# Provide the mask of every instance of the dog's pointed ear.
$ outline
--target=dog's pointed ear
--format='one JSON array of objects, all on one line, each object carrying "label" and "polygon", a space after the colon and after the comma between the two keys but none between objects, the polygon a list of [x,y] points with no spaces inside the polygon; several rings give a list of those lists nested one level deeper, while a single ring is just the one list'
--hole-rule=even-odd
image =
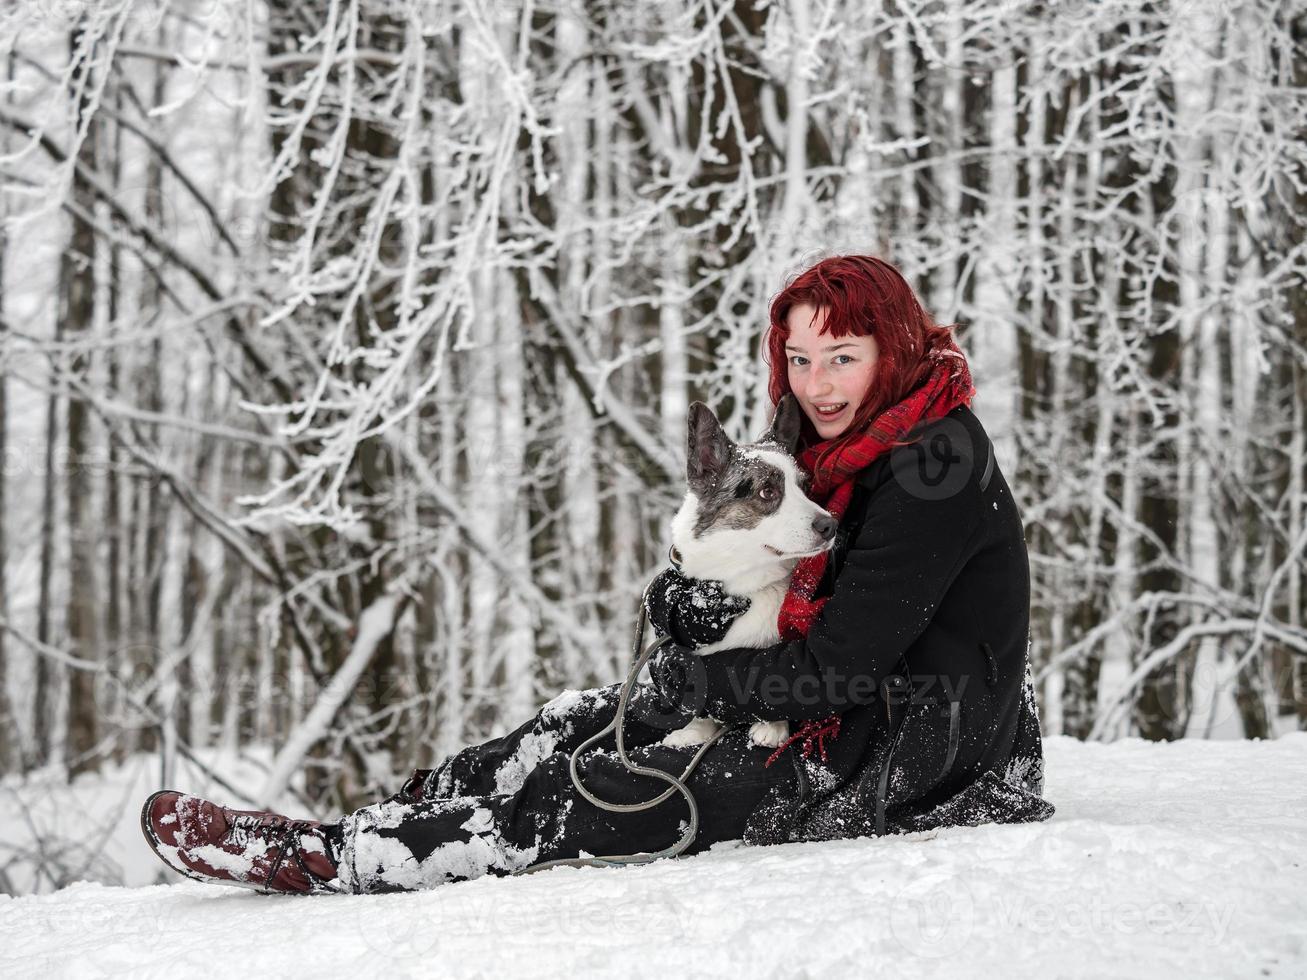
[{"label": "dog's pointed ear", "polygon": [[800,436],[802,417],[802,411],[795,395],[787,392],[777,404],[769,429],[763,439],[779,444],[792,456],[795,452]]},{"label": "dog's pointed ear", "polygon": [[712,410],[702,402],[696,401],[689,406],[687,417],[687,476],[690,489],[698,495],[714,484],[728,462],[733,443],[725,433]]}]

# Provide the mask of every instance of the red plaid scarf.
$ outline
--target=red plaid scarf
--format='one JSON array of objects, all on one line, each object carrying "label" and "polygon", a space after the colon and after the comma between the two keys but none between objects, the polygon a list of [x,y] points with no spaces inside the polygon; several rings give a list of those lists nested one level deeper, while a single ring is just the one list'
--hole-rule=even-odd
[{"label": "red plaid scarf", "polygon": [[[879,414],[860,437],[818,463],[818,459],[834,440],[818,443],[799,453],[798,464],[813,475],[808,496],[841,521],[851,499],[857,473],[904,439],[917,424],[942,417],[959,405],[970,404],[974,391],[970,371],[960,350],[951,342],[934,353],[935,366],[928,378],[905,398]],[[799,560],[777,620],[782,641],[805,637],[828,599],[812,598],[826,571],[830,555],[829,551]],[[810,755],[815,744],[825,762],[824,738],[838,736],[840,719],[839,714],[820,721],[808,721],[767,759],[768,766],[792,743],[801,739],[804,757]]]}]

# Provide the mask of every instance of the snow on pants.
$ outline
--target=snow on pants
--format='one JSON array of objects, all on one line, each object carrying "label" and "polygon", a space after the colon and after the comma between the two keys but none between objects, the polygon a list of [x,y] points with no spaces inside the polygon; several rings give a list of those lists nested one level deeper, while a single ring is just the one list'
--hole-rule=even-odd
[{"label": "snow on pants", "polygon": [[[575,788],[568,768],[572,750],[613,720],[621,684],[594,689],[566,692],[544,706],[532,719],[508,735],[459,751],[433,770],[417,770],[399,793],[385,801],[359,810],[342,820],[341,881],[357,893],[417,890],[491,874],[505,876],[552,859],[658,851],[675,843],[688,824],[689,806],[678,791],[651,810],[618,814],[592,805]],[[747,818],[774,784],[795,778],[788,758],[763,766],[772,751],[749,744],[746,725],[729,729],[704,755],[687,783],[699,807],[699,832],[686,854],[698,853],[717,842],[742,838]],[[657,743],[679,724],[667,719],[650,687],[636,686],[627,709],[624,740],[631,761],[679,775],[699,746],[672,748]],[[629,772],[618,757],[612,732],[578,759],[578,773],[590,793],[610,803],[633,803],[651,800],[669,787],[662,780]]]}]

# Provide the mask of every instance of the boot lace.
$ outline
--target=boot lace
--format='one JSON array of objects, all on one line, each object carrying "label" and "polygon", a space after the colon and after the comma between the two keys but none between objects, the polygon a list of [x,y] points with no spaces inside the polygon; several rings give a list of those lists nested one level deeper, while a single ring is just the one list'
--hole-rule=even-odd
[{"label": "boot lace", "polygon": [[314,872],[304,860],[301,836],[313,836],[322,842],[325,854],[335,863],[329,843],[315,821],[291,820],[274,815],[259,816],[237,815],[230,818],[226,837],[239,846],[244,846],[253,839],[260,839],[274,846],[276,850],[264,884],[265,891],[271,891],[270,885],[289,855],[308,880],[313,891],[341,891],[339,887]]}]

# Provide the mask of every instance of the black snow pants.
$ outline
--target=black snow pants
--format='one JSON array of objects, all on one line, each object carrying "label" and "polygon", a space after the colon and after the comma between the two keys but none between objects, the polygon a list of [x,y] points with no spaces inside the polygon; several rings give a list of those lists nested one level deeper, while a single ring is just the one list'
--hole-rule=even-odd
[{"label": "black snow pants", "polygon": [[[560,858],[653,852],[674,844],[689,821],[689,807],[678,791],[651,810],[619,814],[593,806],[576,790],[568,768],[572,750],[606,726],[615,715],[621,684],[563,693],[509,735],[463,749],[432,770],[417,770],[397,795],[343,818],[340,881],[357,893],[416,890],[490,874],[506,876],[542,862]],[[772,786],[794,779],[792,762],[784,756],[765,767],[772,750],[749,744],[747,725],[729,730],[705,753],[687,783],[699,807],[699,832],[686,854],[699,852],[718,842],[742,838],[747,819]],[[650,687],[637,684],[627,708],[624,743],[633,762],[679,775],[700,746],[668,747],[658,743],[688,717],[669,716]],[[582,756],[577,767],[585,787],[598,798],[616,804],[651,800],[669,787],[663,781],[629,772],[618,757],[612,732]]]}]

